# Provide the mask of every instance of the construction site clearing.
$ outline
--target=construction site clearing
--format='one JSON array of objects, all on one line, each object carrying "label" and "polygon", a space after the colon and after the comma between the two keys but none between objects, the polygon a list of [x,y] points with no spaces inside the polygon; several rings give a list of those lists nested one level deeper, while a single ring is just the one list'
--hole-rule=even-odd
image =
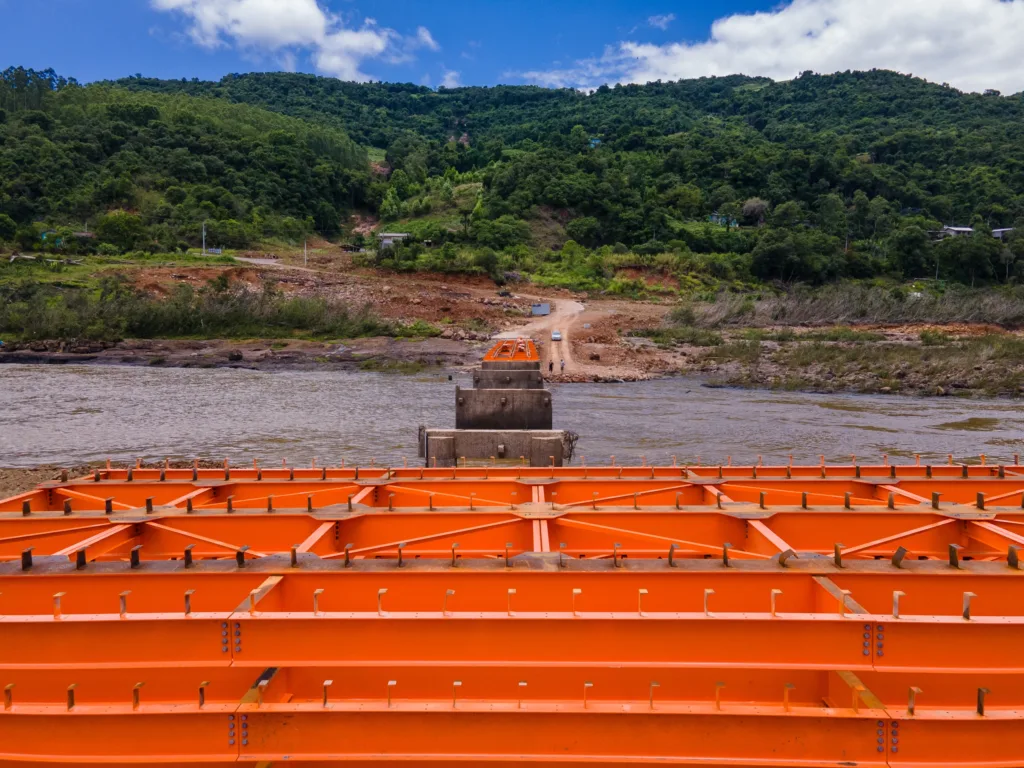
[{"label": "construction site clearing", "polygon": [[0,502],[0,682],[0,759],[7,763],[250,764],[492,763],[725,766],[1018,766],[1024,764],[1024,666],[1020,654],[1024,608],[1020,547],[1024,545],[1024,466],[986,461],[900,464],[852,459],[846,465],[620,465],[431,467],[330,466],[104,467],[78,478],[66,476]]}]

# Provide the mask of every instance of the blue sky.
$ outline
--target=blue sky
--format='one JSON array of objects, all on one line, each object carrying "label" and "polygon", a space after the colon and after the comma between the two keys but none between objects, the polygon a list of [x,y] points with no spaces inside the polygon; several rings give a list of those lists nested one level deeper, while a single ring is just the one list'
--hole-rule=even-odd
[{"label": "blue sky", "polygon": [[806,69],[823,72],[878,67],[912,73],[968,90],[997,88],[1009,93],[1024,90],[1024,58],[1017,54],[1016,42],[1024,37],[1024,0],[727,0],[722,2],[589,0],[507,0],[501,3],[482,0],[69,0],[0,0],[0,16],[4,21],[0,66],[50,67],[85,82],[140,73],[155,77],[217,79],[227,73],[260,70],[296,70],[356,80],[377,79],[449,86],[518,83],[591,88],[604,82],[637,82],[739,72],[787,79]]}]

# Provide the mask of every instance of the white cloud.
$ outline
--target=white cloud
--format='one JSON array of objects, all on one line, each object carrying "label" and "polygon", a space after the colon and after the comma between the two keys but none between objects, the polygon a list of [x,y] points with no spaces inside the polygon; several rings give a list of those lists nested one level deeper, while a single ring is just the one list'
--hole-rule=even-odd
[{"label": "white cloud", "polygon": [[648,17],[648,23],[650,26],[658,28],[665,31],[668,27],[676,18],[675,13],[669,13],[667,14],[655,15]]},{"label": "white cloud", "polygon": [[440,46],[433,37],[429,30],[425,27],[419,26],[416,32],[416,39],[419,44],[435,52],[440,50]]},{"label": "white cloud", "polygon": [[181,12],[191,20],[190,35],[196,43],[205,47],[216,47],[225,43],[227,39],[233,39],[241,44],[265,47],[275,50],[289,45],[306,45],[323,37],[329,22],[328,17],[315,0],[152,0],[152,6],[158,10]]},{"label": "white cloud", "polygon": [[440,84],[442,87],[449,88],[454,88],[461,87],[460,73],[457,71],[449,70],[445,70]]},{"label": "white cloud", "polygon": [[848,70],[887,69],[918,75],[934,82],[946,82],[960,89],[975,91],[994,88],[1010,94],[1024,89],[1024,58],[1020,55],[1018,41],[1024,37],[1024,0],[795,0],[771,11],[727,16],[714,22],[708,41],[659,45],[627,41],[608,48],[602,56],[583,60],[568,68],[519,73],[521,78],[544,85],[590,88],[605,82],[642,82],[740,73],[788,80],[807,70],[825,73]]},{"label": "white cloud", "polygon": [[189,20],[188,34],[195,44],[208,48],[235,46],[249,52],[271,52],[287,67],[294,68],[297,52],[307,51],[318,71],[346,80],[364,81],[371,78],[361,70],[364,61],[378,59],[392,64],[411,60],[411,50],[421,47],[438,50],[438,45],[426,27],[419,27],[414,37],[404,38],[392,29],[381,27],[372,19],[365,19],[360,27],[353,27],[321,6],[319,0],[150,0],[155,10],[178,12]]},{"label": "white cloud", "polygon": [[340,28],[327,34],[317,46],[313,56],[314,63],[318,70],[344,80],[363,81],[370,79],[359,69],[363,59],[379,57],[387,52],[392,43],[398,36],[392,30],[378,27],[370,20],[366,20],[361,28],[357,30]]},{"label": "white cloud", "polygon": [[456,88],[462,86],[460,75],[460,72],[452,70],[445,70],[441,79],[440,86],[447,88]]}]

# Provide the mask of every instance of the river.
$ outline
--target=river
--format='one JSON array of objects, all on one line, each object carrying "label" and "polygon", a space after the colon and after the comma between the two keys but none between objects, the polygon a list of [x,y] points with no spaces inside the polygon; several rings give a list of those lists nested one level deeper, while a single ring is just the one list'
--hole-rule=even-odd
[{"label": "river", "polygon": [[[451,427],[454,422],[454,385],[471,386],[468,374],[407,376],[326,371],[269,373],[234,369],[164,369],[133,367],[0,365],[0,466],[73,465],[106,459],[229,458],[236,464],[257,458],[266,463],[346,462],[415,463],[417,426]],[[848,460],[852,453],[865,462],[889,456],[937,461],[952,453],[958,458],[987,454],[994,462],[1024,451],[1024,402],[786,393],[704,388],[698,380],[677,378],[635,383],[553,385],[556,426],[580,433],[577,453],[592,463],[607,463],[613,453],[619,463],[670,462],[674,454],[682,462],[751,462],[763,454],[765,463],[806,462]]]}]

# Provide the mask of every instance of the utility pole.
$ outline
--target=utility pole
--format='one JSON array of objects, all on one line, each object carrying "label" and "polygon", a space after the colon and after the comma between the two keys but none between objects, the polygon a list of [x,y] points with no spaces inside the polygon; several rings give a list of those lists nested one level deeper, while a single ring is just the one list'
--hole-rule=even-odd
[{"label": "utility pole", "polygon": [[202,227],[202,254],[205,258],[206,252],[206,221],[204,220]]}]

